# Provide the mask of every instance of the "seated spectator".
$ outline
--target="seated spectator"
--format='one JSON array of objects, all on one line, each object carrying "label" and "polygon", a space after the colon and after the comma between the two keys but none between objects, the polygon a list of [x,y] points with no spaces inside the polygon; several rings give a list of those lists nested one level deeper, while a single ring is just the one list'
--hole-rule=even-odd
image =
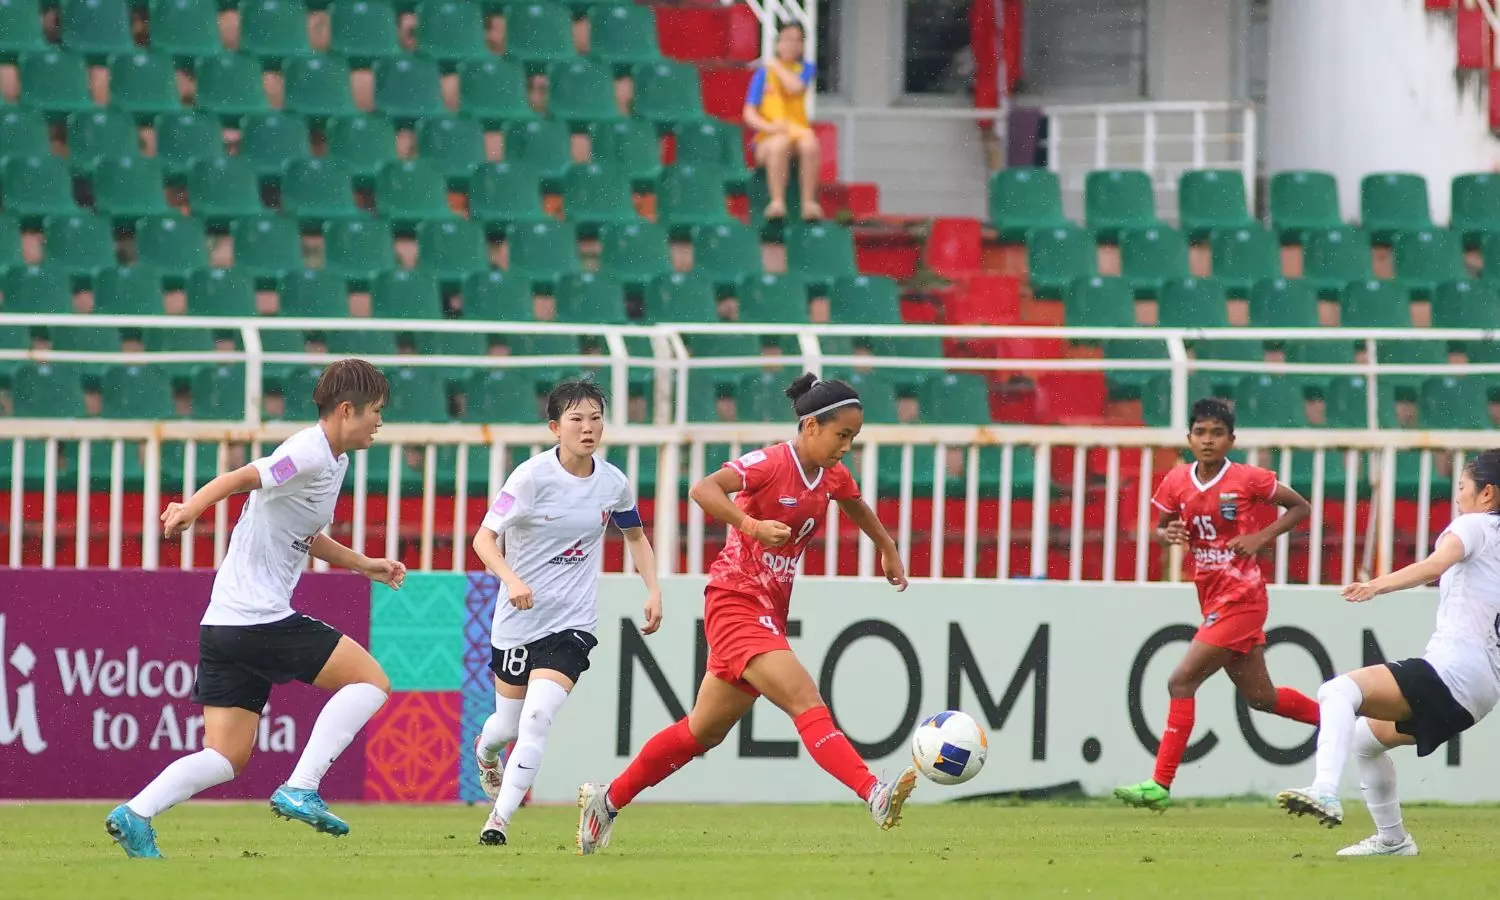
[{"label": "seated spectator", "polygon": [[801,211],[804,219],[817,219],[823,216],[816,194],[820,164],[818,142],[808,120],[805,101],[816,74],[815,64],[803,60],[805,35],[801,24],[787,23],[779,32],[774,59],[762,65],[755,73],[750,84],[743,113],[744,121],[756,131],[752,139],[757,165],[766,169],[770,201],[765,211],[766,218],[784,218],[787,214],[786,195],[790,166],[794,153],[800,165]]}]

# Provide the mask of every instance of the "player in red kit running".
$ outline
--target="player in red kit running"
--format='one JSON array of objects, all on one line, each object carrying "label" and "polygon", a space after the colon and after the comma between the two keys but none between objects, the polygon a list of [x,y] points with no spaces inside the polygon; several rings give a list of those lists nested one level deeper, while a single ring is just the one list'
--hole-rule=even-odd
[{"label": "player in red kit running", "polygon": [[[1195,402],[1190,415],[1189,446],[1197,462],[1176,466],[1162,482],[1151,501],[1161,514],[1156,535],[1165,543],[1186,545],[1192,552],[1194,574],[1203,620],[1184,658],[1168,678],[1170,702],[1167,726],[1158,748],[1153,779],[1114,790],[1114,796],[1130,805],[1162,811],[1170,805],[1170,789],[1195,722],[1195,694],[1201,684],[1219,670],[1225,669],[1250,707],[1317,726],[1320,712],[1315,700],[1290,688],[1273,686],[1263,657],[1268,598],[1257,555],[1303,522],[1311,511],[1307,501],[1266,469],[1231,462],[1226,456],[1234,445],[1234,413],[1226,403],[1212,398]],[[1281,507],[1287,511],[1261,530],[1252,530],[1249,520],[1257,507]]]},{"label": "player in red kit running", "polygon": [[904,803],[916,784],[916,769],[907,766],[892,782],[879,782],[835,723],[814,681],[789,647],[785,624],[798,561],[825,518],[830,499],[877,545],[886,581],[903,591],[908,582],[896,545],[862,497],[852,475],[840,462],[864,424],[857,391],[842,381],[823,381],[807,373],[787,388],[799,420],[796,440],[746,454],[695,485],[689,494],[706,512],[735,529],[711,568],[705,603],[705,629],[710,652],[706,673],[690,715],[653,736],[612,784],[584,784],[580,789],[579,853],[587,855],[607,846],[616,813],[643,791],[719,744],[762,694],[793,718],[802,742],[816,763],[856,793],[883,830],[898,824]]}]

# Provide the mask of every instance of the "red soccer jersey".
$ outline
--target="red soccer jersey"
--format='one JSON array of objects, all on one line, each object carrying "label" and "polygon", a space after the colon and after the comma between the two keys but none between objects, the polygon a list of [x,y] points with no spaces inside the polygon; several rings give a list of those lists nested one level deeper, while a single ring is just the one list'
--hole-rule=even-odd
[{"label": "red soccer jersey", "polygon": [[1179,465],[1167,474],[1153,497],[1152,504],[1163,513],[1176,513],[1187,526],[1195,579],[1201,606],[1206,610],[1211,605],[1242,602],[1267,603],[1263,574],[1256,558],[1236,556],[1228,547],[1234,537],[1259,531],[1257,509],[1273,502],[1278,477],[1270,470],[1226,461],[1218,475],[1207,483],[1198,482],[1195,463]]},{"label": "red soccer jersey", "polygon": [[783,443],[761,450],[754,450],[724,465],[742,476],[743,488],[734,498],[736,505],[747,515],[760,520],[782,522],[792,529],[792,540],[779,547],[771,548],[733,529],[725,546],[711,566],[709,587],[758,599],[781,620],[785,621],[798,561],[825,520],[829,502],[857,499],[861,496],[853,475],[840,463],[808,479],[790,443]]}]

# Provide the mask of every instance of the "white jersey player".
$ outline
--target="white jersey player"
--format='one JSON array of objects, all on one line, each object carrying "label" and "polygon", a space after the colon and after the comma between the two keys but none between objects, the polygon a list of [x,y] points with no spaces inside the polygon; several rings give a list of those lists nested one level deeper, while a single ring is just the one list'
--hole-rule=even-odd
[{"label": "white jersey player", "polygon": [[1367,667],[1328,681],[1319,691],[1321,719],[1313,786],[1281,793],[1277,802],[1290,813],[1314,815],[1323,825],[1336,826],[1344,819],[1337,786],[1352,746],[1366,802],[1378,833],[1338,852],[1340,856],[1417,855],[1417,845],[1402,823],[1394,767],[1385,751],[1396,746],[1415,745],[1419,756],[1426,756],[1485,717],[1500,698],[1500,450],[1488,450],[1471,461],[1460,477],[1457,496],[1459,514],[1438,538],[1434,552],[1424,560],[1370,582],[1347,585],[1342,594],[1349,602],[1364,602],[1379,595],[1439,581],[1440,598],[1435,629],[1421,657]]},{"label": "white jersey player", "polygon": [[[659,628],[662,612],[654,555],[627,479],[617,467],[596,456],[604,431],[605,395],[592,381],[569,381],[556,386],[547,399],[547,416],[558,445],[513,469],[474,538],[475,552],[500,582],[492,633],[492,668],[497,693],[496,712],[487,719],[474,747],[481,783],[495,804],[480,834],[481,844],[500,845],[507,843],[509,823],[534,782],[552,721],[589,663],[588,654],[597,644],[597,581],[604,536],[611,521],[623,532],[631,557],[647,589],[642,632],[649,635]],[[514,746],[502,769],[498,754],[513,740]]]},{"label": "white jersey player", "polygon": [[235,777],[249,761],[261,715],[274,684],[302,681],[334,693],[319,715],[291,777],[270,798],[272,812],[335,836],[348,834],[349,826],[328,810],[317,789],[324,774],[386,700],[391,686],[381,667],[362,646],[325,623],[293,611],[290,599],[310,556],[399,589],[407,571],[399,561],[369,558],[320,533],[331,521],[348,463],[347,452],[371,446],[388,396],[388,382],[377,368],[359,359],[345,359],[328,366],[313,391],[320,421],[292,436],[265,457],[211,481],[182,503],[169,503],[161,518],[166,539],[181,535],[198,517],[234,493],[252,492],[235,527],[200,627],[200,659],[192,699],[204,706],[204,750],[173,762],[136,796],[107,815],[106,829],[130,857],[160,857],[151,818],[201,792]]}]

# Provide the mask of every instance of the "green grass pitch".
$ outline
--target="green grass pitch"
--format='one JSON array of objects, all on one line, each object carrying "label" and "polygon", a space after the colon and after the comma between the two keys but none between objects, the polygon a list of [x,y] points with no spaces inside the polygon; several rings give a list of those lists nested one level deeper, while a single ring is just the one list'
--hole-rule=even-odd
[{"label": "green grass pitch", "polygon": [[1500,809],[1492,807],[1413,807],[1405,817],[1422,850],[1421,858],[1336,860],[1332,852],[1371,833],[1370,822],[1355,800],[1346,825],[1332,832],[1286,816],[1266,802],[1192,805],[1162,815],[1099,804],[952,804],[908,807],[902,828],[881,834],[860,806],[637,806],[621,817],[610,849],[589,859],[574,856],[575,809],[527,808],[517,818],[510,847],[477,846],[483,807],[335,805],[353,826],[352,836],[335,840],[273,817],[262,804],[188,804],[156,820],[166,862],[127,860],[103,831],[104,804],[0,804],[0,895],[7,897],[312,897],[538,897],[649,898],[894,897],[1091,896],[1104,898],[1321,896],[1326,897],[1475,897],[1500,895]]}]

